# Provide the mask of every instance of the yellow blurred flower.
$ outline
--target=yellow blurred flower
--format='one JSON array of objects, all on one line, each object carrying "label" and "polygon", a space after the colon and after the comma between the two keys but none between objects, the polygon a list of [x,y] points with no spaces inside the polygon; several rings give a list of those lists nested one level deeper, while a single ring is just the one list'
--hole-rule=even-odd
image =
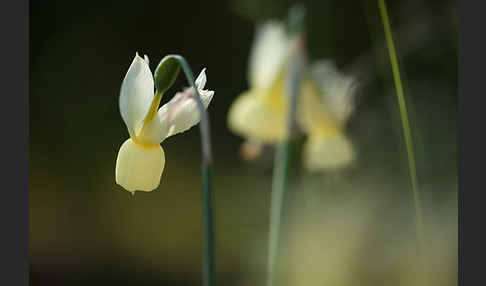
[{"label": "yellow blurred flower", "polygon": [[249,61],[249,79],[250,89],[239,96],[233,104],[229,112],[228,121],[230,128],[235,132],[247,138],[254,138],[267,143],[275,143],[281,140],[286,134],[285,121],[286,102],[282,96],[285,71],[285,63],[287,60],[289,52],[289,41],[281,24],[276,22],[269,22],[257,30],[256,38],[253,44],[252,50]]},{"label": "yellow blurred flower", "polygon": [[[160,143],[170,136],[186,131],[199,122],[199,114],[196,101],[193,97],[195,93],[194,88],[187,88],[183,92],[179,92],[167,103],[158,109],[162,95],[161,93],[154,93],[154,80],[148,64],[149,60],[147,56],[143,60],[137,53],[123,81],[120,93],[119,104],[121,115],[127,127],[130,137],[122,145],[118,153],[116,164],[116,183],[120,185],[133,194],[136,190],[149,192],[158,187],[165,164],[165,155]],[[205,69],[203,69],[195,82],[203,104],[207,108],[215,92],[203,89],[206,83]]]},{"label": "yellow blurred flower", "polygon": [[[250,89],[240,94],[230,108],[228,116],[228,125],[233,132],[246,138],[251,141],[274,145],[287,137],[287,100],[285,96],[286,81],[291,45],[291,40],[287,35],[282,24],[274,21],[270,21],[257,28],[256,38],[251,49],[249,61],[249,81]],[[304,148],[304,164],[310,170],[319,170],[342,167],[351,163],[355,155],[353,148],[343,131],[345,123],[352,111],[353,89],[354,78],[342,76],[336,69],[333,64],[327,61],[319,61],[304,72],[303,79],[298,97],[297,112],[297,120],[301,129],[310,137]]]},{"label": "yellow blurred flower", "polygon": [[305,93],[301,94],[300,98],[297,118],[302,129],[310,136],[304,146],[303,156],[306,169],[313,170],[334,169],[344,167],[352,163],[355,157],[355,151],[350,141],[344,133],[344,127],[346,122],[353,110],[353,103],[355,87],[354,82],[354,78],[342,75],[330,61],[321,60],[315,63],[311,66],[311,75],[318,87],[319,91],[319,96]]}]

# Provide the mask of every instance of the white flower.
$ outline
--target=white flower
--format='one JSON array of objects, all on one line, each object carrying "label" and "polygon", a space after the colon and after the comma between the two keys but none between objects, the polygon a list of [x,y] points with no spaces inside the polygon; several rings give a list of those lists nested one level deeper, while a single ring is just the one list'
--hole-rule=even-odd
[{"label": "white flower", "polygon": [[[160,143],[169,136],[186,131],[199,122],[199,113],[196,100],[194,99],[195,93],[192,87],[178,93],[167,103],[157,110],[162,94],[154,95],[154,80],[148,64],[148,56],[143,59],[137,53],[122,83],[119,101],[121,115],[127,127],[130,137],[124,142],[119,151],[116,164],[116,183],[133,193],[137,190],[144,191],[151,191],[158,187],[165,163],[165,155]],[[206,83],[205,68],[196,79],[196,85],[204,105],[207,109],[215,91],[203,90]]]}]

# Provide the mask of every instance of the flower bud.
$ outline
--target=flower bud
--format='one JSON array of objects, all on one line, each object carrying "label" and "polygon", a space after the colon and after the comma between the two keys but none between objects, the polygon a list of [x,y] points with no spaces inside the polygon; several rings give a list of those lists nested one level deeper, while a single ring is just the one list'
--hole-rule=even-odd
[{"label": "flower bud", "polygon": [[160,62],[155,71],[154,77],[156,90],[161,93],[165,92],[166,90],[170,88],[175,81],[180,71],[180,65],[177,59],[171,56],[165,56]]}]

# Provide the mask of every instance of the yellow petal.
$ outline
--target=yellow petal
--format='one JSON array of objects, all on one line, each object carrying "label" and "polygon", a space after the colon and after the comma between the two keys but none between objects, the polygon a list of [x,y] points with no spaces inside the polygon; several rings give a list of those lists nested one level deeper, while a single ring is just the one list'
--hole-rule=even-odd
[{"label": "yellow petal", "polygon": [[254,88],[239,95],[230,108],[228,115],[228,125],[232,131],[244,137],[258,140],[263,143],[272,144],[276,143],[284,139],[287,133],[286,122],[287,102],[283,93],[283,88],[285,73],[285,69],[282,69],[270,88],[260,89],[262,88]]},{"label": "yellow petal", "polygon": [[124,142],[119,151],[116,164],[116,183],[120,185],[128,191],[134,193],[136,190],[149,192],[155,189],[159,186],[161,175],[163,171],[165,163],[165,157],[163,149],[160,145],[141,145],[133,142],[131,138]]},{"label": "yellow petal", "polygon": [[308,134],[318,135],[324,137],[329,137],[338,135],[342,131],[341,123],[332,116],[325,106],[321,102],[318,91],[314,83],[309,80],[304,80],[302,86],[302,91],[299,97],[299,100],[297,118],[298,122],[302,130]]},{"label": "yellow petal", "polygon": [[244,137],[257,139],[265,143],[275,143],[281,141],[286,134],[285,113],[285,109],[278,106],[279,102],[270,103],[268,98],[261,93],[266,91],[256,90],[251,90],[240,95],[231,106],[228,115],[228,124],[230,129],[234,132]]},{"label": "yellow petal", "polygon": [[340,134],[341,135],[327,137],[316,135],[311,135],[305,144],[304,149],[304,163],[306,168],[312,171],[314,171],[343,168],[353,162],[355,155],[355,153],[351,143],[344,135]]}]

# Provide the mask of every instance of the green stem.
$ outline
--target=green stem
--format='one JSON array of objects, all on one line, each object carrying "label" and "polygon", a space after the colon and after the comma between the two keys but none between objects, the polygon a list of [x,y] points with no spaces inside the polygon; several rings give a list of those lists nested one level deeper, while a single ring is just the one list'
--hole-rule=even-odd
[{"label": "green stem", "polygon": [[203,257],[203,286],[213,286],[214,260],[213,248],[214,242],[213,213],[212,202],[212,159],[210,135],[209,122],[209,117],[207,111],[202,102],[195,81],[194,75],[188,63],[182,56],[176,55],[169,55],[165,58],[173,58],[177,60],[182,68],[189,83],[195,89],[195,95],[200,117],[200,127],[202,151],[203,158],[202,163],[203,197],[203,222],[204,234]]},{"label": "green stem", "polygon": [[268,278],[267,285],[271,286],[275,285],[277,274],[279,255],[280,238],[281,228],[281,219],[283,212],[283,206],[288,188],[291,170],[291,159],[293,148],[293,142],[290,138],[279,145],[275,156],[272,186],[270,213],[269,234],[268,257]]},{"label": "green stem", "polygon": [[278,277],[277,269],[278,270],[281,230],[281,223],[286,194],[288,191],[291,174],[291,165],[295,140],[297,100],[305,58],[304,54],[303,21],[305,9],[300,5],[293,8],[290,14],[291,31],[293,38],[294,50],[291,58],[287,90],[288,109],[287,116],[287,137],[279,144],[275,157],[270,208],[269,242],[268,249],[268,275],[267,286],[274,286]]},{"label": "green stem", "polygon": [[424,240],[423,223],[421,203],[417,179],[415,158],[411,134],[404,95],[402,83],[400,76],[398,61],[395,49],[388,15],[386,5],[384,0],[378,0],[378,3],[384,28],[387,46],[389,53],[395,85],[398,101],[401,119],[408,157],[408,162],[415,209],[416,215],[416,225],[418,238],[421,250],[424,250]]},{"label": "green stem", "polygon": [[214,240],[213,223],[212,196],[211,189],[212,191],[212,183],[211,179],[212,173],[212,168],[211,164],[207,164],[203,162],[202,166],[203,176],[203,213],[204,235],[204,253],[203,276],[204,286],[209,286],[213,285],[213,271],[214,265],[213,252],[214,254],[213,245]]}]

